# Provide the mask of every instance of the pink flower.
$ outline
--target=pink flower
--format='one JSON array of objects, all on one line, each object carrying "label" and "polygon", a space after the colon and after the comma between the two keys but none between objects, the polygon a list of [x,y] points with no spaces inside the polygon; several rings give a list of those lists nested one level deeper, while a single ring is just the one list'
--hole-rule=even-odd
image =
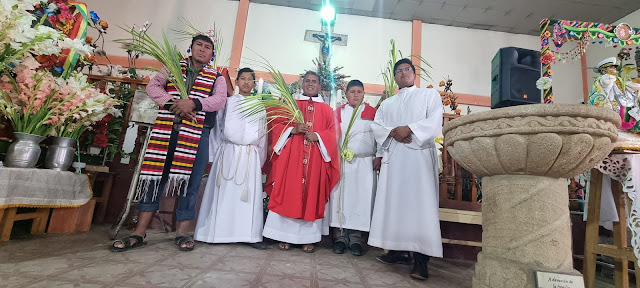
[{"label": "pink flower", "polygon": [[33,57],[29,56],[25,57],[24,56],[21,65],[22,66],[26,67],[27,69],[34,70],[40,67],[40,63],[36,61]]},{"label": "pink flower", "polygon": [[0,83],[0,90],[5,91],[10,91],[14,88],[13,87],[11,83],[2,82],[4,83]]}]

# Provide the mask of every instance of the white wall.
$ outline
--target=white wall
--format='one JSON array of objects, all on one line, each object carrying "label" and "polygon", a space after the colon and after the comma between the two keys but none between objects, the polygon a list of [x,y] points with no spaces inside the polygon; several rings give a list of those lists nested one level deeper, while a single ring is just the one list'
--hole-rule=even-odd
[{"label": "white wall", "polygon": [[[113,40],[121,38],[129,38],[129,35],[117,26],[143,25],[146,20],[153,24],[148,33],[156,39],[160,39],[163,29],[170,40],[174,40],[176,35],[170,29],[183,29],[184,27],[178,18],[185,17],[200,29],[205,30],[212,29],[214,22],[221,33],[223,40],[223,47],[219,58],[226,65],[230,56],[239,1],[217,0],[191,0],[187,1],[177,0],[165,0],[161,1],[153,0],[111,0],[107,1],[101,0],[85,0],[89,11],[96,11],[101,18],[107,21],[109,25],[104,48],[108,55],[126,56],[126,51],[120,48],[120,44],[114,43]],[[185,55],[190,42],[185,41],[176,43]],[[93,29],[89,29],[89,35],[96,38],[98,33]]]},{"label": "white wall", "polygon": [[[242,56],[241,65],[260,69],[253,60],[259,60],[261,56],[265,58],[275,67],[285,74],[299,74],[309,69],[314,69],[312,60],[319,57],[320,43],[315,43],[304,41],[305,30],[321,31],[321,21],[317,11],[260,4],[250,3]],[[411,40],[411,22],[338,14],[334,28],[335,33],[348,35],[348,41],[347,46],[333,46],[333,65],[345,67],[340,72],[367,83],[384,84],[379,76],[382,65],[388,60],[389,40],[395,38],[397,47],[406,54],[410,54]]]},{"label": "white wall", "polygon": [[[447,77],[451,77],[454,84],[452,88],[453,92],[483,96],[490,96],[491,82],[491,61],[499,48],[511,46],[536,50],[540,50],[540,37],[534,36],[463,28],[428,24],[422,24],[422,56],[430,63],[433,68],[432,76],[435,84]],[[582,99],[582,81],[580,71],[580,62],[553,65],[553,85],[556,103],[580,103]],[[472,112],[483,110],[472,107]],[[467,108],[463,107],[463,115]]]}]

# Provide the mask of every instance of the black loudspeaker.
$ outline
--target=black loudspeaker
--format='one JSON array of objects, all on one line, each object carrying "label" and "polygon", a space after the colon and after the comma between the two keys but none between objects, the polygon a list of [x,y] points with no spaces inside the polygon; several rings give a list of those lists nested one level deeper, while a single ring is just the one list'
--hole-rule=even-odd
[{"label": "black loudspeaker", "polygon": [[536,86],[536,82],[541,76],[540,52],[527,49],[512,47],[500,48],[494,57],[491,63],[492,70],[491,77],[491,109],[526,104],[537,104],[541,103],[542,93]]}]

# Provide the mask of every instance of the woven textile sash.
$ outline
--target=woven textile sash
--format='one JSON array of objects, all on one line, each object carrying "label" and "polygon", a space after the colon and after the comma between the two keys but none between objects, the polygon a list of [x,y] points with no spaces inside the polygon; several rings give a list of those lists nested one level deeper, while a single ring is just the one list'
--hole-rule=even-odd
[{"label": "woven textile sash", "polygon": [[[152,201],[156,201],[160,182],[166,162],[171,134],[173,127],[173,122],[176,115],[171,111],[164,109],[164,105],[160,105],[159,112],[154,124],[148,146],[144,156],[139,182],[137,188],[136,198],[139,202],[142,197],[146,197],[148,189],[153,189],[153,196]],[[198,111],[196,115],[197,124],[187,119],[182,119],[172,163],[168,180],[164,190],[166,194],[179,192],[183,185],[187,185],[190,177],[198,148],[206,112]],[[202,69],[196,78],[189,94],[189,99],[202,99],[210,96],[217,76],[216,70],[207,66]],[[166,91],[176,99],[180,99],[180,93],[172,83],[167,83]],[[180,62],[182,68],[183,80],[186,80],[187,57]],[[154,187],[150,187],[150,183],[154,183]],[[182,196],[186,196],[186,188]]]}]

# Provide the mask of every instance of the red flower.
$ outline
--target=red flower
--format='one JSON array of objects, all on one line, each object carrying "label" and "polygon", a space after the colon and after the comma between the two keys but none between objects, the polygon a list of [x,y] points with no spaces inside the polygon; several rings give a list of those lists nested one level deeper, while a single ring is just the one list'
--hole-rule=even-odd
[{"label": "red flower", "polygon": [[546,65],[551,63],[555,63],[556,58],[552,51],[548,51],[541,57],[540,61],[541,63]]},{"label": "red flower", "polygon": [[106,135],[102,134],[96,134],[93,140],[93,142],[92,146],[105,148],[106,146],[107,148],[108,140],[108,139]]}]

